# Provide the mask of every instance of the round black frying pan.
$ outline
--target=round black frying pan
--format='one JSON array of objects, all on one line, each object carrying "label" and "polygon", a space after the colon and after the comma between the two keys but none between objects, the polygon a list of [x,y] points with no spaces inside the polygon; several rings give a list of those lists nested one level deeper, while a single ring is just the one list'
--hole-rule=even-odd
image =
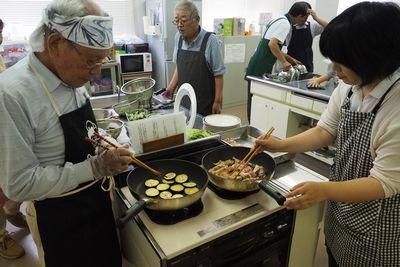
[{"label": "round black frying pan", "polygon": [[163,174],[173,172],[177,174],[184,174],[188,175],[188,181],[195,182],[199,190],[197,193],[190,195],[185,195],[183,192],[184,197],[175,199],[162,199],[158,197],[154,198],[149,198],[145,193],[146,189],[145,182],[148,179],[158,179],[161,183],[162,177],[158,177],[147,169],[140,167],[133,169],[128,175],[127,180],[127,184],[132,194],[138,201],[131,206],[124,214],[124,215],[117,219],[117,223],[118,227],[122,227],[125,223],[138,213],[145,207],[152,210],[167,211],[178,210],[191,205],[201,198],[206,188],[208,181],[208,174],[202,167],[194,163],[187,161],[175,159],[166,159],[162,160],[158,160],[145,163],[149,166]]},{"label": "round black frying pan", "polygon": [[223,160],[231,159],[234,157],[238,159],[243,159],[250,150],[250,148],[244,147],[223,147],[211,151],[204,155],[202,162],[203,166],[209,174],[210,181],[216,186],[226,190],[238,192],[248,192],[253,191],[259,188],[275,199],[278,204],[282,206],[286,199],[284,196],[268,185],[269,180],[272,178],[276,168],[276,163],[272,157],[265,153],[261,153],[253,157],[253,158],[250,162],[264,167],[267,175],[262,179],[254,181],[244,181],[240,179],[228,179],[209,173],[208,170],[215,166],[218,161]]}]

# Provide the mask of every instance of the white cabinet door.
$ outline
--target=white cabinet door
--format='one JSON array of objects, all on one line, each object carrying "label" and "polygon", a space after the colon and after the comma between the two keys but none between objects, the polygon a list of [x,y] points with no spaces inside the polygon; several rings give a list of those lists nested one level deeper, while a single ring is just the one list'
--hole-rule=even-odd
[{"label": "white cabinet door", "polygon": [[252,100],[252,107],[250,125],[260,129],[260,130],[267,131],[270,127],[274,127],[276,131],[272,134],[279,138],[286,138],[287,131],[287,127],[289,111],[289,107],[280,103],[273,101],[257,96],[253,95]]}]

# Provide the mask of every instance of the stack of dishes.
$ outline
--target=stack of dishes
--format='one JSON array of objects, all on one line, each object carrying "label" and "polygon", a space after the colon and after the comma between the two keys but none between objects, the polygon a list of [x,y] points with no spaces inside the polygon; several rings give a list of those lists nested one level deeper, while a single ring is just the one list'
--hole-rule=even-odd
[{"label": "stack of dishes", "polygon": [[219,132],[228,130],[240,127],[241,125],[241,119],[236,116],[225,114],[212,114],[214,115],[209,115],[203,118],[203,129],[206,130],[213,132]]}]

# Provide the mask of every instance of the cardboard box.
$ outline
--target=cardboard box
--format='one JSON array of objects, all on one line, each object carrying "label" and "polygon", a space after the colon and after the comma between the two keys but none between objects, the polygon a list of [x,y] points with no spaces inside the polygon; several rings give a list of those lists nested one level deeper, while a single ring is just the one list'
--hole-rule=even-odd
[{"label": "cardboard box", "polygon": [[214,19],[213,30],[216,35],[224,35],[224,19],[222,18],[216,18]]},{"label": "cardboard box", "polygon": [[236,36],[241,36],[245,35],[245,18],[233,18],[233,35]]},{"label": "cardboard box", "polygon": [[224,21],[224,34],[222,35],[227,36],[232,36],[233,32],[233,18],[225,18]]}]

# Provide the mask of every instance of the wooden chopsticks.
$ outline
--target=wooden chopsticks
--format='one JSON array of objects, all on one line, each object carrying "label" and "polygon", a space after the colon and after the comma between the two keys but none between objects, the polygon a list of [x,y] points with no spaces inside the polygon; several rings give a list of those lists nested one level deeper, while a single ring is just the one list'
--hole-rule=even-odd
[{"label": "wooden chopsticks", "polygon": [[[242,160],[240,161],[238,166],[237,169],[238,170],[237,175],[241,174],[240,173],[252,159],[255,156],[260,152],[261,152],[261,146],[255,144]],[[262,140],[267,140],[276,128],[272,127],[264,134],[262,135],[257,139]]]},{"label": "wooden chopsticks", "polygon": [[[130,156],[132,161],[132,162],[139,166],[144,168],[147,169],[153,173],[158,176],[159,176],[163,175],[158,171],[152,168],[141,161],[132,155]],[[104,141],[111,146],[115,148],[118,148],[118,146],[117,146],[96,132],[94,132],[94,135],[100,139]],[[99,142],[97,142],[87,137],[85,137],[85,140],[93,144],[108,150],[108,147],[101,145],[101,143]]]}]

